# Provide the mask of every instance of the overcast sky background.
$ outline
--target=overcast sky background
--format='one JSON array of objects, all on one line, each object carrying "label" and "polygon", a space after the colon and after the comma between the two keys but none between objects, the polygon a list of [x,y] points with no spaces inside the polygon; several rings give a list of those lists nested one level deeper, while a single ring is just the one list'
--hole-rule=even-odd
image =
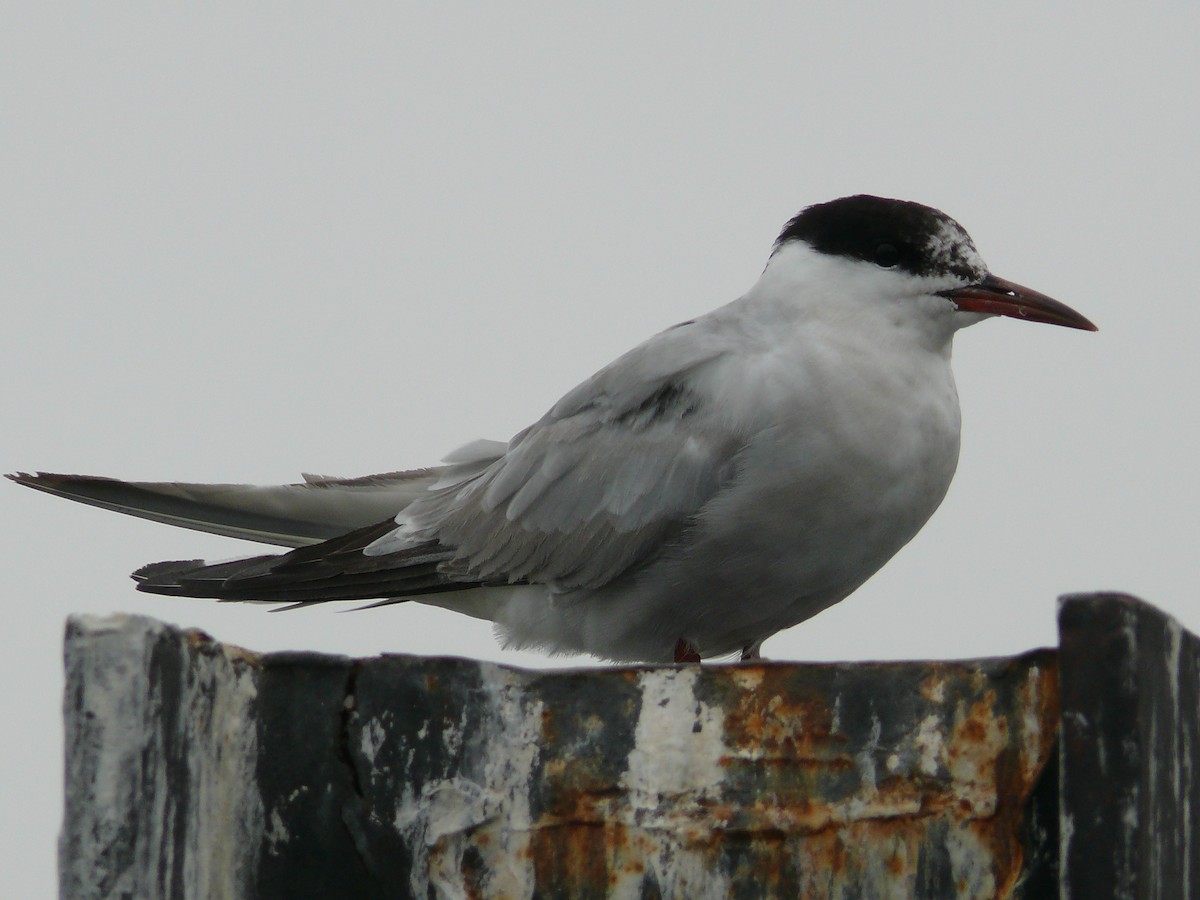
[{"label": "overcast sky background", "polygon": [[[468,439],[510,437],[597,368],[655,331],[733,299],[754,283],[781,224],[804,205],[859,191],[912,199],[942,208],[966,226],[995,273],[1046,292],[1094,319],[1098,334],[999,320],[959,333],[954,356],[965,425],[959,473],[942,508],[914,542],[850,600],[767,642],[765,655],[786,660],[997,656],[1055,643],[1055,596],[1094,588],[1134,591],[1200,631],[1197,584],[1200,301],[1197,297],[1199,10],[1192,4],[977,8],[971,4],[843,6],[820,12],[768,3],[699,13],[694,4],[400,4],[384,12],[278,4],[197,11],[10,3],[1,6],[0,271],[3,295],[0,469],[86,472],[143,480],[284,482],[305,471],[350,476],[429,464]],[[137,595],[126,573],[152,559],[235,556],[253,546],[112,515],[1,483],[4,612],[1,867],[11,896],[52,896],[61,805],[61,633],[66,615],[136,610],[254,649],[457,654],[523,665],[549,665],[545,657],[500,651],[484,623],[417,605],[346,615],[322,608],[273,616],[266,609]]]}]

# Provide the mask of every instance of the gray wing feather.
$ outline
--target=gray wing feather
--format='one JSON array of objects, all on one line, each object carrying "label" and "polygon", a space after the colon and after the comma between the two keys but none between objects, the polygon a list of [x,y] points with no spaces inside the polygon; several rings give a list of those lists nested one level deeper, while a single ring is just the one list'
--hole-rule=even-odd
[{"label": "gray wing feather", "polygon": [[546,583],[560,590],[601,587],[670,542],[732,476],[742,438],[714,412],[688,376],[723,355],[723,341],[695,325],[687,335],[667,330],[624,356],[564,397],[544,418],[512,439],[502,456],[412,505],[405,518],[414,540],[434,538],[456,549],[454,565],[479,578]]}]

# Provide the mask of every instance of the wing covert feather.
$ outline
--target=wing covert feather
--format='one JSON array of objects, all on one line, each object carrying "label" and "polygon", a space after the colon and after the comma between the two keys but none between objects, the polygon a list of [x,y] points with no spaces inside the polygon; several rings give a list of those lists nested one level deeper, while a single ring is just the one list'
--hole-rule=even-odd
[{"label": "wing covert feather", "polygon": [[671,541],[732,476],[743,439],[728,421],[716,413],[693,375],[722,356],[724,343],[695,322],[662,333],[621,358],[564,397],[540,421],[511,440],[505,453],[477,474],[433,493],[414,504],[406,517],[412,539],[434,538],[456,549],[455,563],[476,577],[545,583],[559,590],[601,587]]}]

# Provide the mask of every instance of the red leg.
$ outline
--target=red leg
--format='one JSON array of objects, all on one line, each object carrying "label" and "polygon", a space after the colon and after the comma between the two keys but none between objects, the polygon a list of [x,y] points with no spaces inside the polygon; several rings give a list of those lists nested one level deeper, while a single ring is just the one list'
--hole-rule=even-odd
[{"label": "red leg", "polygon": [[674,649],[674,663],[701,663],[701,658],[696,648],[687,641],[681,638],[677,642]]}]

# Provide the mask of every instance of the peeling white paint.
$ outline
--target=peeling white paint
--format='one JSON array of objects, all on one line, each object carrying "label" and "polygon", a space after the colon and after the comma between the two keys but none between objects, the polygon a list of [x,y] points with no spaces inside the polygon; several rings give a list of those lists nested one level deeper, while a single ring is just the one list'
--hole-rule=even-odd
[{"label": "peeling white paint", "polygon": [[1028,703],[1024,706],[1021,724],[1023,739],[1019,744],[1023,778],[1031,783],[1037,773],[1039,765],[1039,751],[1042,741],[1041,719],[1038,714],[1044,701],[1041,692],[1041,672],[1038,666],[1034,665],[1029,670],[1026,677]]},{"label": "peeling white paint", "polygon": [[468,779],[455,777],[436,781],[426,785],[416,803],[406,811],[406,815],[397,818],[397,822],[406,826],[420,821],[423,833],[422,838],[427,847],[435,845],[444,837],[461,833],[484,823],[504,809],[504,797]]},{"label": "peeling white paint", "polygon": [[953,881],[957,889],[956,897],[960,900],[991,900],[997,896],[997,887],[991,865],[993,851],[982,843],[969,828],[949,829],[946,836],[946,847],[950,860]]},{"label": "peeling white paint", "polygon": [[[440,754],[446,758],[463,757],[458,775],[428,781],[419,793],[407,788],[398,798],[392,823],[414,855],[409,884],[414,895],[424,896],[431,886],[438,897],[454,898],[470,896],[464,874],[463,855],[469,845],[484,858],[488,896],[533,897],[533,872],[527,862],[532,821],[529,803],[531,782],[538,758],[543,707],[540,702],[522,703],[515,673],[498,666],[480,666],[483,679],[479,709],[463,710],[458,721],[442,728]],[[481,714],[485,724],[482,730],[468,731],[468,716]],[[373,752],[377,754],[386,735],[371,738]],[[471,841],[480,831],[488,834],[487,842]],[[416,734],[423,740],[430,733],[424,724]]]},{"label": "peeling white paint", "polygon": [[[239,896],[253,874],[264,829],[262,802],[256,789],[257,725],[252,715],[256,691],[253,675],[240,650],[202,642],[202,649],[194,649],[189,636],[155,620],[136,616],[73,616],[68,627],[75,636],[68,644],[68,682],[78,693],[78,709],[68,719],[67,783],[72,785],[62,837],[60,886],[63,896],[158,896],[164,873],[172,873],[176,853],[181,854],[182,876],[191,896]],[[163,692],[146,689],[171,673],[154,674],[155,648],[161,642],[174,642],[183,665],[179,681],[164,686],[178,693],[178,703],[165,708]],[[167,783],[167,752],[178,754],[170,763],[186,767],[189,795],[182,820],[175,813]],[[111,857],[111,848],[125,845],[130,822],[141,822],[144,832],[137,835],[139,854],[119,868]],[[167,722],[177,723],[177,728],[164,733]]]},{"label": "peeling white paint", "polygon": [[912,743],[918,755],[917,764],[919,771],[926,775],[935,776],[940,768],[944,768],[946,763],[946,753],[943,718],[936,714],[931,714],[922,719]]},{"label": "peeling white paint", "polygon": [[726,754],[723,711],[697,700],[694,689],[700,671],[692,666],[687,668],[646,670],[639,675],[642,703],[635,731],[634,746],[628,757],[626,771],[620,781],[630,790],[630,800],[634,807],[652,814],[660,810],[662,798],[674,795],[691,795],[697,798],[707,793],[718,791],[723,779],[722,759]]},{"label": "peeling white paint", "polygon": [[902,814],[894,802],[878,802],[878,790],[875,757],[879,750],[879,744],[882,734],[882,723],[877,715],[873,711],[871,719],[871,731],[867,744],[854,757],[860,780],[860,790],[843,803],[831,804],[829,808],[828,817],[831,821],[848,822],[872,817]]},{"label": "peeling white paint", "polygon": [[[688,837],[701,811],[702,801],[719,801],[725,773],[722,762],[730,751],[725,742],[724,711],[696,698],[695,688],[700,675],[699,668],[687,668],[646,670],[639,674],[641,704],[632,747],[621,782],[627,789],[627,811],[617,811],[627,826],[637,829],[663,829],[675,839],[650,841],[640,862],[658,884],[673,885],[677,896],[722,899],[730,895],[728,876],[716,870],[704,852],[704,844],[696,844]],[[610,895],[621,898],[643,897],[644,872],[615,870]]]},{"label": "peeling white paint", "polygon": [[930,701],[937,704],[941,704],[945,702],[945,688],[946,686],[944,677],[936,677],[932,678],[927,690],[927,696]]},{"label": "peeling white paint", "polygon": [[189,806],[188,837],[193,849],[185,855],[184,881],[197,897],[230,896],[252,879],[251,862],[264,830],[263,811],[256,784],[258,758],[257,723],[254,710],[257,687],[249,666],[234,667],[221,645],[212,644],[213,653],[194,654],[185,675],[185,741],[192,796]]},{"label": "peeling white paint", "polygon": [[1168,647],[1166,666],[1171,702],[1173,707],[1178,708],[1180,693],[1180,680],[1182,676],[1181,661],[1181,654],[1183,646],[1184,634],[1183,628],[1176,619],[1167,619]]},{"label": "peeling white paint", "polygon": [[[659,851],[645,858],[645,869],[651,873],[658,884],[670,885],[674,888],[668,896],[698,900],[727,900],[733,893],[729,878],[712,867],[701,854],[692,850],[682,850],[678,852],[663,852]],[[637,872],[618,873],[609,887],[608,896],[614,900],[641,900],[647,895],[644,887],[645,874]]]},{"label": "peeling white paint", "polygon": [[268,852],[275,854],[279,851],[281,845],[286,844],[290,837],[286,824],[278,809],[274,809],[271,813],[264,836],[268,845]]},{"label": "peeling white paint", "polygon": [[1065,810],[1065,805],[1060,780],[1059,801],[1059,888],[1060,900],[1070,900],[1069,873],[1070,875],[1069,859],[1071,842],[1075,831],[1074,819],[1071,813]]},{"label": "peeling white paint", "polygon": [[381,717],[374,717],[362,726],[360,742],[360,752],[369,765],[374,767],[376,763],[376,757],[385,740],[387,733],[387,728]]}]

